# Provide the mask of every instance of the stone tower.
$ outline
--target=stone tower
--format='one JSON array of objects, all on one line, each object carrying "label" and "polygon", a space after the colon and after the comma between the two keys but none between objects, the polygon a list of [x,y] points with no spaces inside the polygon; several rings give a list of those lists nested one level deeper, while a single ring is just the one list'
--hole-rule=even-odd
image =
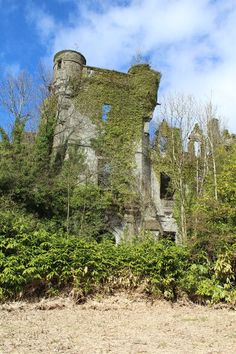
[{"label": "stone tower", "polygon": [[84,56],[80,53],[76,51],[70,50],[64,50],[55,54],[54,59],[54,64],[53,68],[54,72],[53,81],[53,86],[56,93],[62,93],[68,95],[72,94],[69,83],[74,81],[75,79],[78,80],[81,76],[84,64],[86,66],[86,60]]},{"label": "stone tower", "polygon": [[[163,213],[159,190],[160,185],[151,164],[150,153],[149,123],[152,118],[153,112],[157,103],[157,93],[161,75],[147,64],[141,64],[133,65],[126,73],[94,67],[86,65],[86,59],[81,53],[71,50],[64,50],[57,53],[54,57],[54,75],[52,91],[58,98],[57,122],[54,141],[55,155],[61,154],[62,159],[67,159],[70,146],[74,147],[84,156],[85,166],[84,171],[78,178],[89,183],[101,184],[107,188],[106,179],[115,181],[116,190],[123,195],[124,202],[123,209],[123,219],[114,215],[110,219],[110,229],[118,242],[126,230],[130,236],[137,234],[144,229],[150,231],[157,235],[172,231],[176,227],[171,224],[171,216],[167,218]],[[134,194],[138,195],[140,206],[137,202],[131,203],[126,195],[126,191],[128,196]],[[168,210],[169,216],[172,212]]]}]

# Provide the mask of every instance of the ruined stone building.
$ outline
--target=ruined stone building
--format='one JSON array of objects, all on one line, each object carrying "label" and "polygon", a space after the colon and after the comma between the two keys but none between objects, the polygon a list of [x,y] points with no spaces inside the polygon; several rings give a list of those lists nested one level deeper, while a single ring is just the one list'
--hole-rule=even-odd
[{"label": "ruined stone building", "polygon": [[[135,234],[144,229],[152,232],[156,235],[170,234],[174,236],[176,232],[176,225],[172,216],[172,202],[164,191],[166,179],[156,175],[153,170],[150,158],[149,123],[152,118],[153,112],[157,103],[157,93],[161,76],[159,72],[154,71],[148,64],[141,64],[133,65],[126,73],[94,67],[86,65],[86,58],[77,51],[69,50],[64,50],[57,53],[54,58],[54,76],[52,89],[58,98],[58,116],[54,144],[54,149],[57,153],[64,146],[66,159],[68,149],[72,146],[77,146],[79,151],[83,154],[86,168],[80,174],[81,181],[88,181],[100,184],[113,189],[117,200],[123,200],[123,214],[118,217],[111,216],[110,227],[118,242],[124,232]],[[134,195],[138,196],[139,202],[135,199]],[[110,182],[106,181],[110,178]]]}]

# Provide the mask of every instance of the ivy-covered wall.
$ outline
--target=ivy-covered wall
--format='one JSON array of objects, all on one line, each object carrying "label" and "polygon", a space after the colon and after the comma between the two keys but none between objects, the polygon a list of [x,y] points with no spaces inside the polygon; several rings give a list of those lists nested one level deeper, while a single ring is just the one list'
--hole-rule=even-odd
[{"label": "ivy-covered wall", "polygon": [[[96,137],[91,141],[96,151],[97,155],[103,158],[110,164],[110,169],[111,173],[110,184],[117,196],[127,203],[133,198],[137,188],[137,182],[134,171],[141,176],[143,171],[142,160],[138,163],[137,158],[143,158],[134,155],[145,154],[143,141],[144,129],[144,123],[152,118],[152,114],[156,105],[157,91],[160,79],[160,74],[152,70],[148,64],[140,64],[132,67],[127,74],[114,71],[89,67],[83,67],[82,76],[77,87],[77,95],[73,98],[76,109],[84,116],[89,117],[96,128]],[[104,114],[104,108],[108,110]]]},{"label": "ivy-covered wall", "polygon": [[[105,187],[107,186],[112,193],[114,204],[125,213],[129,210],[141,210],[145,192],[150,198],[151,193],[147,192],[151,187],[151,170],[149,154],[149,136],[148,125],[152,117],[157,101],[157,93],[161,76],[159,72],[152,70],[148,64],[138,64],[133,66],[125,73],[83,65],[81,59],[82,55],[78,53],[78,61],[73,51],[62,51],[54,57],[54,92],[58,97],[58,122],[54,144],[54,148],[58,148],[63,143],[69,145],[77,145],[84,155],[93,181],[99,181],[99,176],[101,172],[106,175]],[[126,220],[133,220],[128,216]]]}]

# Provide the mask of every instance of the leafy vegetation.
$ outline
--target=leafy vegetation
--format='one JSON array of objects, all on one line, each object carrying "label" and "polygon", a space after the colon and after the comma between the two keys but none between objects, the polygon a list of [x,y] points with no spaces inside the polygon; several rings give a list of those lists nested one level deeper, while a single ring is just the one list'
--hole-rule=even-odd
[{"label": "leafy vegetation", "polygon": [[170,300],[175,300],[184,293],[189,295],[191,299],[200,302],[217,302],[222,300],[232,303],[236,302],[235,282],[236,262],[236,244],[223,254],[219,254],[213,263],[204,254],[196,260],[187,247],[183,247],[167,241],[156,241],[150,237],[131,243],[122,243],[117,246],[111,241],[104,238],[102,242],[98,242],[92,239],[65,234],[61,231],[54,232],[31,216],[26,216],[21,212],[8,211],[6,212],[0,211],[0,286],[2,299],[45,295],[49,296],[54,295],[63,290],[71,293],[79,301],[84,301],[87,296],[99,292],[111,293],[118,289],[137,290],[154,297],[163,297]]},{"label": "leafy vegetation", "polygon": [[[102,69],[98,69],[94,70],[93,75],[88,75],[85,71],[78,87],[80,93],[74,98],[75,104],[79,111],[90,117],[96,127],[98,132],[98,136],[94,142],[94,147],[98,155],[102,157],[110,167],[110,177],[109,184],[113,194],[113,200],[121,209],[124,204],[138,202],[137,189],[137,183],[134,175],[135,163],[135,152],[142,138],[143,126],[143,117],[148,120],[151,117],[156,104],[156,94],[160,79],[160,73],[152,70],[148,64],[140,64],[132,66],[129,71],[129,75],[119,72]],[[108,119],[105,122],[101,120],[103,103],[109,104],[110,109],[107,115]]]},{"label": "leafy vegetation", "polygon": [[[57,155],[53,150],[58,104],[56,95],[48,97],[42,107],[39,129],[36,135],[25,131],[29,114],[27,101],[24,110],[13,112],[13,127],[10,133],[0,127],[0,300],[34,296],[54,295],[61,291],[69,292],[79,301],[84,301],[87,296],[99,292],[111,293],[117,289],[137,290],[154,297],[163,297],[172,301],[184,296],[201,303],[212,303],[221,301],[236,304],[236,241],[235,237],[236,223],[235,203],[236,199],[236,141],[233,135],[210,126],[212,115],[206,119],[206,129],[201,124],[195,125],[195,139],[202,144],[199,156],[194,154],[194,139],[188,143],[190,131],[185,134],[183,124],[186,118],[184,111],[180,112],[180,102],[171,109],[178,108],[180,126],[167,121],[159,125],[153,150],[153,159],[157,175],[163,172],[171,177],[170,191],[174,194],[175,213],[179,229],[179,244],[164,240],[157,241],[150,235],[143,234],[134,236],[133,240],[115,245],[109,226],[109,214],[115,210],[118,217],[123,205],[136,202],[132,187],[134,182],[133,169],[133,157],[134,147],[130,142],[139,140],[140,116],[149,117],[155,103],[148,99],[146,106],[142,105],[144,90],[142,86],[143,78],[150,74],[149,79],[155,89],[159,79],[143,65],[131,68],[132,79],[128,84],[129,96],[122,94],[123,78],[115,73],[111,83],[107,82],[102,86],[98,76],[88,83],[84,78],[83,85],[87,86],[89,101],[94,109],[93,118],[97,126],[101,125],[101,135],[94,142],[96,149],[103,152],[112,169],[110,184],[111,188],[102,188],[88,181],[80,181],[79,177],[86,169],[83,153],[71,146],[65,151]],[[100,109],[104,101],[103,92],[110,98],[112,122],[102,122]],[[88,103],[82,95],[74,101],[82,110]],[[90,96],[96,85],[100,86],[100,95]],[[188,117],[192,116],[187,107]]]},{"label": "leafy vegetation", "polygon": [[225,245],[229,245],[236,242],[235,233],[235,205],[234,201],[235,195],[235,152],[236,142],[235,135],[221,128],[214,109],[211,103],[199,105],[194,98],[181,96],[170,97],[163,103],[162,112],[163,120],[159,125],[157,130],[153,148],[153,164],[158,177],[161,171],[169,176],[171,182],[169,186],[170,192],[174,193],[174,202],[175,216],[179,230],[179,242],[196,247],[199,243],[199,251],[206,250],[211,258],[219,251],[223,250]]}]

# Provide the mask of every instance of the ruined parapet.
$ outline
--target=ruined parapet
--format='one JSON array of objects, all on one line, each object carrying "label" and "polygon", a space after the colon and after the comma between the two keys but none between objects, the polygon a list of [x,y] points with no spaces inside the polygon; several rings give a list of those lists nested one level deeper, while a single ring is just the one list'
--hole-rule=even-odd
[{"label": "ruined parapet", "polygon": [[190,158],[203,156],[205,147],[205,140],[204,135],[202,130],[197,123],[195,125],[190,135],[189,134],[188,150],[189,156]]},{"label": "ruined parapet", "polygon": [[55,93],[62,93],[68,95],[72,95],[77,82],[79,81],[84,65],[86,65],[86,60],[84,56],[80,53],[76,51],[70,50],[64,50],[55,54],[54,59],[54,65],[53,67],[54,71],[53,84],[53,88]]}]

